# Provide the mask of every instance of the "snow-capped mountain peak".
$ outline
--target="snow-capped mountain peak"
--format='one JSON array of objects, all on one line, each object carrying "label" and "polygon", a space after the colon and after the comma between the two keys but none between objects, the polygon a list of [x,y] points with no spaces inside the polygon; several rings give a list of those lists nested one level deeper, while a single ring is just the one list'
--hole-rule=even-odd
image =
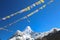
[{"label": "snow-capped mountain peak", "polygon": [[14,35],[8,40],[34,40],[39,38],[40,39],[41,39],[50,34],[55,33],[59,31],[60,31],[60,29],[56,28],[52,28],[52,30],[45,32],[40,33],[39,31],[39,33],[37,32],[32,31],[30,27],[31,26],[27,26],[25,30],[21,32],[20,30],[16,30],[18,31],[14,34],[16,35]]},{"label": "snow-capped mountain peak", "polygon": [[17,30],[15,34],[16,35],[18,35],[22,33],[20,30]]},{"label": "snow-capped mountain peak", "polygon": [[24,30],[24,33],[28,33],[27,34],[32,32],[32,28],[31,30],[30,26],[26,26],[28,27]]},{"label": "snow-capped mountain peak", "polygon": [[27,26],[27,29],[31,29],[30,26]]},{"label": "snow-capped mountain peak", "polygon": [[28,27],[24,30],[28,30],[31,31],[33,30],[29,27],[31,26],[26,26]]},{"label": "snow-capped mountain peak", "polygon": [[21,33],[20,29],[19,31],[18,29],[16,33]]}]

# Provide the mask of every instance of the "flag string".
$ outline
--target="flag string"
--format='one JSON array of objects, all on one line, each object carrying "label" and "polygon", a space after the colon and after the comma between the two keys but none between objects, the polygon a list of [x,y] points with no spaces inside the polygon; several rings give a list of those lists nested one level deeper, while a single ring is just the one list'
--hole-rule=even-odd
[{"label": "flag string", "polygon": [[5,30],[8,31],[6,30],[11,31],[9,30],[4,28],[7,28],[18,22],[28,18],[36,13],[41,10],[45,8],[45,7],[53,2],[53,0],[52,0],[50,1],[46,4],[45,4],[34,11],[23,17],[19,19],[18,19],[15,21],[7,25],[2,28],[0,28],[0,30]]},{"label": "flag string", "polygon": [[41,4],[42,3],[44,3],[44,0],[40,0],[27,7],[14,13],[5,17],[1,18],[0,20],[5,20],[10,18],[18,14],[20,14],[24,12],[28,11],[37,6]]}]

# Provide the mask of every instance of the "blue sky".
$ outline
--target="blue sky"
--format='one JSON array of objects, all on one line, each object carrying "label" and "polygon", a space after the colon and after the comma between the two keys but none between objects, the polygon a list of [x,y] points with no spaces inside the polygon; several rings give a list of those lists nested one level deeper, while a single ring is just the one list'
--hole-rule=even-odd
[{"label": "blue sky", "polygon": [[[30,20],[30,24],[27,20],[28,19],[25,19],[16,23],[17,24],[14,24],[7,28],[8,29],[12,31],[14,32],[9,32],[2,30],[0,30],[0,37],[2,40],[6,40],[13,35],[16,31],[16,30],[20,30],[23,31],[28,25],[31,26],[32,30],[36,32],[42,32],[50,30],[50,29],[55,27],[60,28],[60,0],[55,0],[54,2],[49,5],[45,6],[47,7],[45,8],[42,10],[41,10],[32,16],[28,18]],[[6,16],[16,12],[32,4],[37,1],[39,0],[0,0],[0,18],[2,18]],[[0,21],[0,27],[4,27],[3,26],[13,22],[14,21],[28,14],[29,13],[30,13],[39,7],[40,5],[36,7],[29,11],[15,16],[11,18],[6,20],[7,21]],[[50,0],[45,0],[45,4],[46,3]],[[41,5],[43,5],[42,3]]]}]

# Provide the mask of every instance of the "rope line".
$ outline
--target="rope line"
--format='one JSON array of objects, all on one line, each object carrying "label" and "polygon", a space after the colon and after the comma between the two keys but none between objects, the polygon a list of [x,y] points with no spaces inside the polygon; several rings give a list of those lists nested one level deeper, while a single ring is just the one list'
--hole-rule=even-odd
[{"label": "rope line", "polygon": [[37,6],[41,4],[42,3],[44,3],[44,0],[40,0],[27,7],[21,10],[17,11],[17,12],[7,16],[0,19],[1,20],[5,20],[10,18],[18,14],[20,14],[24,12],[28,11]]},{"label": "rope line", "polygon": [[54,1],[52,0],[50,1],[46,4],[45,4],[34,11],[23,17],[19,19],[18,19],[15,21],[7,25],[2,28],[0,28],[0,30],[2,30],[11,31],[9,30],[4,28],[7,28],[18,22],[28,18],[36,13],[41,10],[45,8],[47,5],[52,3]]}]

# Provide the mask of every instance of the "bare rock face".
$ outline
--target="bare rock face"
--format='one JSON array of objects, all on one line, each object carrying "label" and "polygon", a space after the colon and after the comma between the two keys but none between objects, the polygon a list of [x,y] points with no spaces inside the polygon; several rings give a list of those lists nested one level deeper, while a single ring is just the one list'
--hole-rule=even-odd
[{"label": "bare rock face", "polygon": [[46,35],[40,39],[40,38],[35,39],[38,40],[60,40],[60,30],[54,29],[50,31],[49,31],[48,35]]},{"label": "bare rock face", "polygon": [[42,40],[60,40],[60,31],[57,32],[51,33],[50,33],[46,36],[43,37]]},{"label": "bare rock face", "polygon": [[37,40],[42,40],[40,38],[36,38],[38,39],[34,39]]},{"label": "bare rock face", "polygon": [[47,38],[45,37],[43,37],[42,40],[47,40]]}]

